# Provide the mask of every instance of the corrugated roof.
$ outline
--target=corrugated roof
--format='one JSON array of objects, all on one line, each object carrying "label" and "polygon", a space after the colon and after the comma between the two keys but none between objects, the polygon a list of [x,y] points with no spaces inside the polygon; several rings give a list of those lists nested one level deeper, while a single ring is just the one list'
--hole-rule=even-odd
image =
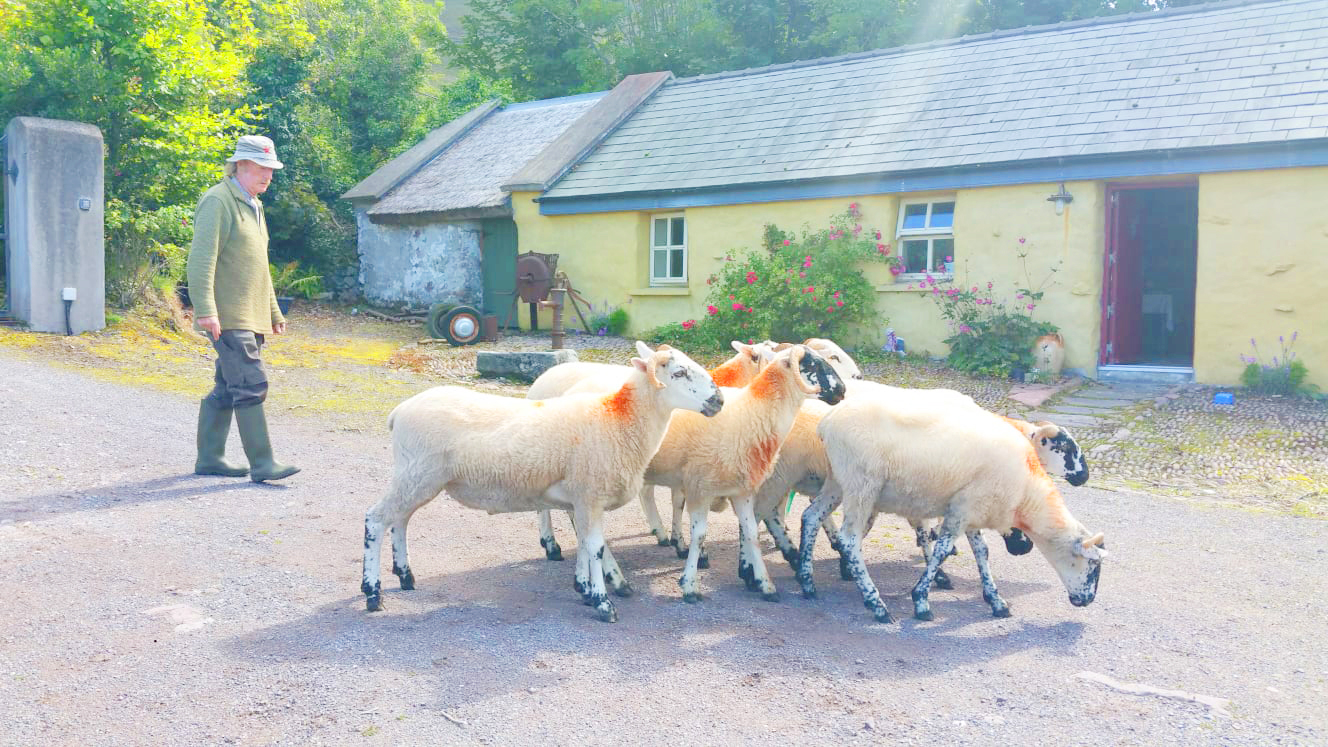
[{"label": "corrugated roof", "polygon": [[499,188],[599,100],[605,93],[600,92],[507,106],[490,114],[421,168],[394,188],[368,210],[368,214],[377,216],[465,211],[508,210],[508,194]]},{"label": "corrugated roof", "polygon": [[950,41],[671,81],[545,195],[548,199],[705,189],[1022,161],[1328,138],[1328,0],[1289,0],[1251,4],[1226,3],[1000,32]]}]

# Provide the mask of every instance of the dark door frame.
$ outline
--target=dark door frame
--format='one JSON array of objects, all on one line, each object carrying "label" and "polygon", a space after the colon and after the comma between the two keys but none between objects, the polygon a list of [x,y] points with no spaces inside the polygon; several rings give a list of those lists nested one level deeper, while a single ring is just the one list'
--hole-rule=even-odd
[{"label": "dark door frame", "polygon": [[1126,192],[1174,188],[1198,188],[1198,180],[1194,178],[1162,181],[1121,183],[1106,182],[1106,200],[1105,240],[1103,263],[1104,270],[1101,295],[1101,335],[1099,347],[1098,365],[1118,365],[1112,359],[1115,354],[1112,346],[1118,334],[1117,330],[1119,317],[1115,315],[1113,309],[1121,290],[1117,271],[1120,265],[1115,259],[1120,238],[1118,221],[1122,218],[1119,208],[1119,194]]}]

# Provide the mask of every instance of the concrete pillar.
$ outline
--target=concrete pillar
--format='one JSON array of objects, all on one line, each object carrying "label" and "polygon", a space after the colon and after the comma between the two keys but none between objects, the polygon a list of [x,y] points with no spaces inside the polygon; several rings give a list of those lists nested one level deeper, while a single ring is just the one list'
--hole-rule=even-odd
[{"label": "concrete pillar", "polygon": [[70,311],[70,326],[75,334],[105,327],[105,283],[103,138],[98,128],[89,124],[21,116],[10,121],[5,131],[6,258],[8,263],[8,294],[10,314],[36,331],[62,333],[66,331],[64,296],[75,295]]}]

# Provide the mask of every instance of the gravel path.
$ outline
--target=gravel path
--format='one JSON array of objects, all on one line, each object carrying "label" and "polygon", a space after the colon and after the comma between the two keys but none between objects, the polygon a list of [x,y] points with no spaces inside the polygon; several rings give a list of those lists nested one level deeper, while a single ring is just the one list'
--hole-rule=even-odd
[{"label": "gravel path", "polygon": [[[992,553],[993,572],[1015,616],[991,619],[967,553],[948,564],[958,590],[933,593],[934,623],[874,624],[852,585],[837,580],[825,543],[818,554],[819,600],[801,600],[791,573],[772,551],[766,557],[785,601],[771,605],[744,591],[735,574],[736,528],[729,514],[711,522],[712,568],[701,576],[708,601],[685,606],[676,589],[679,561],[648,538],[634,506],[611,516],[608,535],[639,593],[619,603],[621,624],[599,624],[571,590],[571,562],[544,562],[530,515],[487,516],[439,499],[412,522],[412,559],[419,590],[402,593],[388,574],[383,614],[366,615],[358,588],[363,512],[386,485],[390,459],[383,430],[352,431],[284,412],[272,420],[278,454],[306,469],[280,486],[190,475],[195,403],[178,396],[93,378],[0,350],[0,563],[0,598],[0,744],[612,744],[827,743],[956,744],[1328,744],[1328,652],[1322,630],[1328,615],[1328,523],[1173,500],[1136,492],[1065,488],[1067,502],[1084,524],[1106,532],[1111,553],[1096,604],[1074,609],[1045,560]],[[906,528],[883,520],[867,546],[867,562],[891,609],[902,617],[919,568]],[[1228,715],[1201,703],[1121,692],[1075,676],[1088,670],[1120,681],[1229,699]],[[566,551],[576,543],[564,523],[558,527]]]}]

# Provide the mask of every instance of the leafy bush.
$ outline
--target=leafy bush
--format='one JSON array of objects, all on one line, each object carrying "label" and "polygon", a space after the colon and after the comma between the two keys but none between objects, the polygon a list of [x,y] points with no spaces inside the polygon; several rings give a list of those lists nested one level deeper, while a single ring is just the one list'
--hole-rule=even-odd
[{"label": "leafy bush", "polygon": [[1028,278],[1024,238],[1020,238],[1018,257],[1023,265],[1027,287],[1016,288],[1014,303],[995,299],[993,282],[987,281],[984,288],[976,284],[967,289],[957,284],[947,288],[928,273],[920,284],[922,290],[927,291],[940,310],[943,318],[949,323],[952,334],[943,341],[951,348],[947,363],[958,370],[990,376],[1008,376],[1014,368],[1028,369],[1033,362],[1032,346],[1038,336],[1059,331],[1053,323],[1033,320],[1032,315],[1044,293],[1043,287],[1058,268],[1053,265],[1046,279],[1034,289]]},{"label": "leafy bush", "polygon": [[288,296],[310,298],[315,295],[322,292],[321,275],[301,275],[298,261],[292,261],[279,266],[275,264],[269,265],[273,288],[276,295],[283,297]]},{"label": "leafy bush", "polygon": [[1241,355],[1241,360],[1247,365],[1241,375],[1241,384],[1254,392],[1268,394],[1282,394],[1287,395],[1312,392],[1313,387],[1305,384],[1307,369],[1303,361],[1297,359],[1292,348],[1298,336],[1298,331],[1293,334],[1288,342],[1283,335],[1278,338],[1281,345],[1281,356],[1273,356],[1270,364],[1262,364],[1255,339],[1251,338],[1250,343],[1254,352],[1253,356]]},{"label": "leafy bush", "polygon": [[190,243],[192,239],[192,205],[175,205],[153,210],[146,210],[112,198],[105,206],[106,254],[106,288],[108,301],[118,308],[129,308],[142,299],[149,288],[156,286],[172,288],[184,280]]},{"label": "leafy bush", "polygon": [[603,309],[593,313],[588,321],[592,333],[602,335],[622,336],[627,330],[630,320],[627,312],[620,308],[610,307],[606,304]]},{"label": "leafy bush", "polygon": [[813,336],[847,340],[864,326],[878,324],[875,288],[860,270],[864,262],[880,262],[897,268],[898,261],[888,244],[881,243],[881,232],[864,229],[856,202],[846,212],[831,218],[830,227],[813,231],[806,226],[798,237],[767,224],[764,233],[764,250],[750,250],[736,258],[731,252],[720,271],[708,278],[707,314],[703,319],[665,325],[648,333],[652,340],[698,349],[726,347],[730,340],[758,340],[799,341]]}]

